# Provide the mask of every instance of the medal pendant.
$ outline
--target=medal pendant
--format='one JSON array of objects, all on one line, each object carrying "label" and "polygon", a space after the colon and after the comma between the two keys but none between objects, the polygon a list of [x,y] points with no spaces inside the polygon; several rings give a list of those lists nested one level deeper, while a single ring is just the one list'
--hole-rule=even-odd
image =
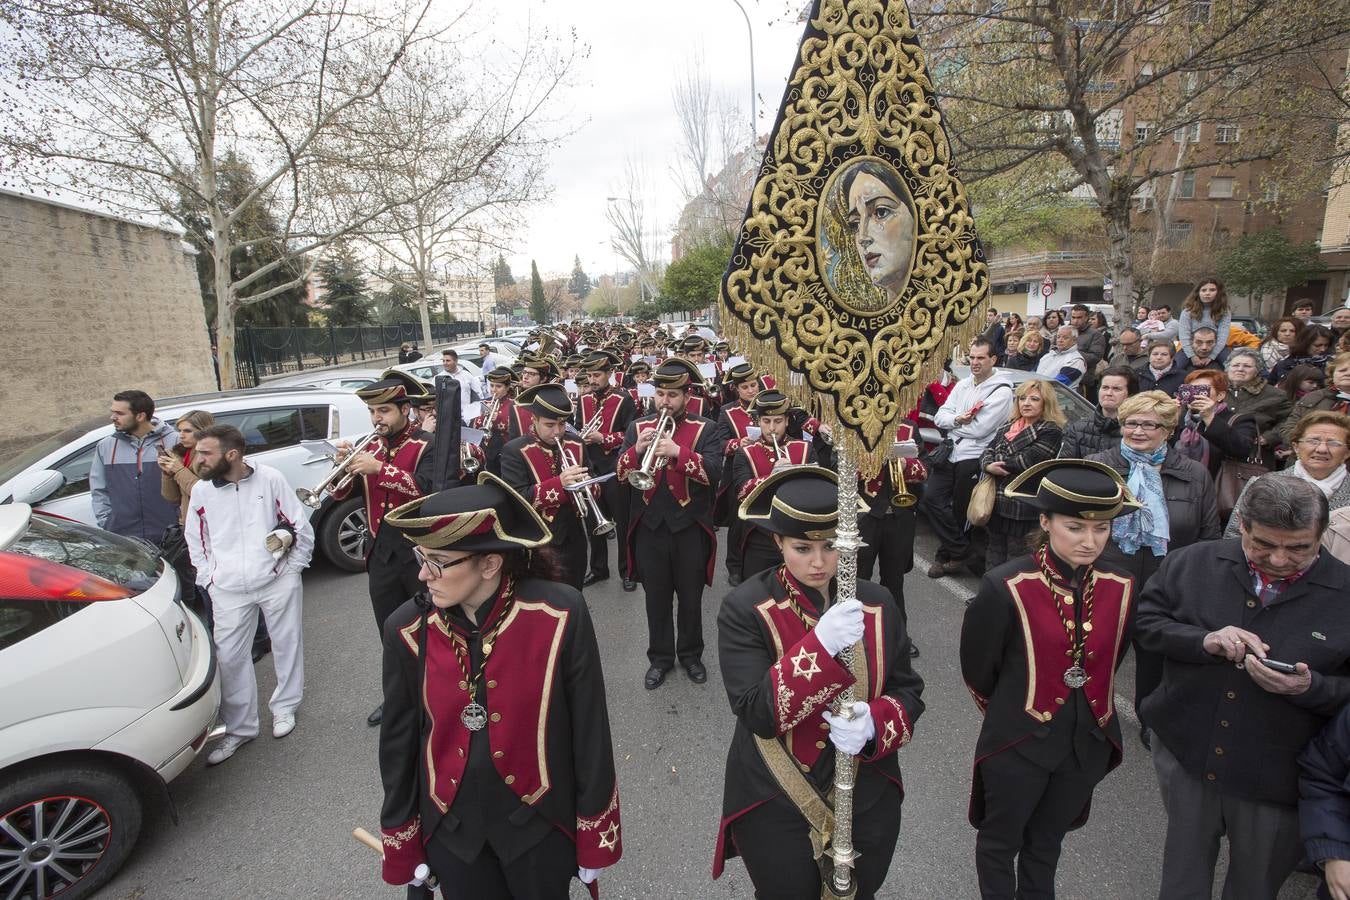
[{"label": "medal pendant", "polygon": [[482,730],[487,722],[487,712],[485,708],[475,701],[471,701],[461,712],[460,717],[461,721],[468,730],[475,732]]},{"label": "medal pendant", "polygon": [[1082,688],[1086,683],[1088,679],[1086,671],[1080,666],[1075,665],[1064,671],[1062,678],[1065,684],[1072,689]]}]

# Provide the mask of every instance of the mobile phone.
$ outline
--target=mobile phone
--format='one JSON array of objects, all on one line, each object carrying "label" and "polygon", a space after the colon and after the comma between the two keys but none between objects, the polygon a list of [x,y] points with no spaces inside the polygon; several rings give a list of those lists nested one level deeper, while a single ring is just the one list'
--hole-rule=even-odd
[{"label": "mobile phone", "polygon": [[1295,664],[1280,661],[1269,658],[1263,658],[1259,660],[1263,665],[1272,670],[1291,675],[1296,674],[1296,668]]}]

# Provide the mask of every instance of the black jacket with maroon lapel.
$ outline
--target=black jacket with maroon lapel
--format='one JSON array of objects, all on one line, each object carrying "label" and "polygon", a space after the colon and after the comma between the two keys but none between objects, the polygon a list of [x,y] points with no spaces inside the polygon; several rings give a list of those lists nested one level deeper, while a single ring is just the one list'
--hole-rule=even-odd
[{"label": "black jacket with maroon lapel", "polygon": [[366,547],[367,558],[385,563],[396,558],[412,562],[412,545],[400,534],[381,527],[384,516],[390,511],[421,496],[431,489],[433,463],[432,436],[411,424],[396,435],[377,436],[361,447],[354,447],[352,451],[373,453],[383,464],[377,473],[353,478],[346,487],[330,492],[334,500],[345,500],[357,483],[361,483],[364,496],[368,531],[373,537]]},{"label": "black jacket with maroon lapel", "polygon": [[622,390],[607,388],[602,399],[594,393],[583,394],[580,399],[580,430],[584,428],[599,414],[599,429],[602,439],[599,444],[586,444],[586,463],[592,475],[601,475],[614,471],[618,454],[623,446],[624,436],[628,427],[637,417],[636,410],[630,397]]},{"label": "black jacket with maroon lapel", "polygon": [[[722,814],[713,869],[714,878],[720,875],[725,859],[737,854],[729,838],[730,822],[756,806],[783,793],[766,764],[754,738],[779,738],[819,792],[827,792],[833,784],[835,754],[822,713],[842,690],[857,683],[852,673],[826,652],[812,630],[820,614],[820,594],[798,586],[777,567],[752,575],[725,598],[718,618],[719,660],[725,689],[737,721],[727,759]],[[887,781],[904,790],[896,752],[911,739],[913,726],[923,711],[923,680],[911,668],[906,627],[888,590],[870,582],[858,582],[857,594],[864,607],[865,632],[860,645],[866,653],[868,696],[856,698],[869,704],[877,736],[861,750],[854,796],[855,815],[863,813],[883,795]],[[786,584],[791,584],[806,622],[792,609]]]},{"label": "black jacket with maroon lapel", "polygon": [[[601,663],[592,622],[580,593],[568,586],[535,578],[517,582],[509,605],[499,593],[481,622],[485,630],[502,614],[506,617],[483,669],[478,698],[490,714],[485,731],[497,776],[521,801],[510,820],[518,824],[537,814],[575,841],[578,866],[603,869],[617,861],[622,851],[618,794]],[[470,699],[456,644],[467,659],[467,634],[455,617],[434,611],[423,594],[393,612],[386,623],[383,645],[384,713],[380,732],[379,759],[384,791],[381,824],[385,854],[383,876],[389,883],[407,883],[418,864],[426,861],[424,846],[442,822],[456,828],[455,802],[469,754],[470,734],[459,715]]]}]

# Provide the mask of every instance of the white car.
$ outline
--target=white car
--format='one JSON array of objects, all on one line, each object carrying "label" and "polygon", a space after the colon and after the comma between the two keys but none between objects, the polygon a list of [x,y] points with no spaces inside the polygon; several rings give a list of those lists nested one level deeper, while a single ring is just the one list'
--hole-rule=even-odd
[{"label": "white car", "polygon": [[120,868],[139,836],[145,799],[166,792],[165,785],[188,767],[207,741],[219,707],[220,692],[211,637],[202,621],[180,602],[178,575],[147,545],[87,525],[33,511],[27,504],[0,505],[0,666],[0,868],[0,895],[11,898],[88,897]]},{"label": "white car", "polygon": [[[280,470],[294,488],[313,487],[330,471],[332,461],[303,447],[301,441],[356,439],[370,432],[369,410],[353,391],[292,387],[255,389],[167,398],[157,402],[156,417],[170,425],[185,413],[199,408],[211,412],[218,423],[236,426],[245,435],[247,457]],[[0,504],[19,501],[86,524],[95,524],[88,480],[96,444],[113,430],[106,416],[73,426],[0,465]],[[363,569],[366,514],[359,494],[339,503],[327,498],[311,518],[318,550],[331,562],[349,572]]]}]

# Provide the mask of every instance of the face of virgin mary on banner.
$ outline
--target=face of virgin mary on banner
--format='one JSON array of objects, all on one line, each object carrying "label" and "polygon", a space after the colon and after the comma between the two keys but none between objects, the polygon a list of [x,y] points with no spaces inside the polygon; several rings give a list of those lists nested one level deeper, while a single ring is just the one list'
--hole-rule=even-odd
[{"label": "face of virgin mary on banner", "polygon": [[912,269],[916,240],[915,218],[910,193],[898,171],[884,159],[864,158],[839,169],[823,196],[818,243],[828,289],[843,306],[862,315],[880,312],[893,308],[905,290]]}]

